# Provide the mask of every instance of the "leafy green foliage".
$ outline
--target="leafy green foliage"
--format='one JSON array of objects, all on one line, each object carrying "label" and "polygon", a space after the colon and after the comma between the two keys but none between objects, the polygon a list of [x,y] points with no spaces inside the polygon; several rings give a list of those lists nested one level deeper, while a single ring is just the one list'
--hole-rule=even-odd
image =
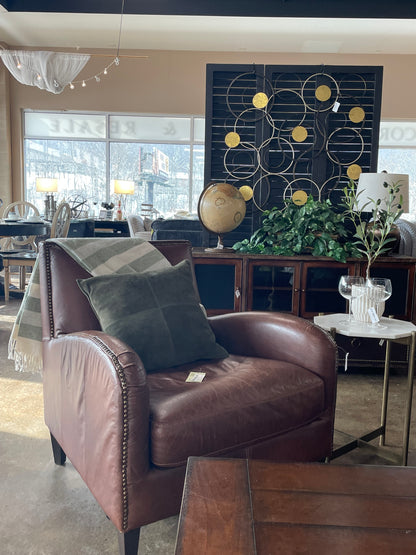
[{"label": "leafy green foliage", "polygon": [[[354,238],[357,240],[353,243],[359,252],[367,257],[367,262],[366,277],[369,278],[371,266],[378,256],[390,250],[391,246],[390,243],[396,240],[389,235],[394,227],[394,223],[402,215],[403,211],[401,207],[403,200],[400,194],[401,182],[391,185],[385,182],[384,186],[388,191],[384,209],[381,208],[381,203],[380,199],[371,199],[359,209],[359,195],[362,193],[357,193],[355,182],[350,180],[349,185],[344,188],[344,204],[345,210],[344,215],[350,219],[354,224],[355,230]],[[371,220],[368,224],[363,218],[363,212],[368,212],[371,207]]]},{"label": "leafy green foliage", "polygon": [[317,256],[324,256],[331,257],[338,261],[345,262],[348,256],[357,256],[358,252],[351,242],[345,240],[347,233],[344,223],[344,214],[334,212],[330,200],[318,201],[309,196],[307,202],[302,206],[295,205],[292,200],[286,200],[284,209],[273,208],[263,213],[261,226],[250,238],[237,243],[233,247],[236,251],[248,253],[293,256],[307,253]]}]

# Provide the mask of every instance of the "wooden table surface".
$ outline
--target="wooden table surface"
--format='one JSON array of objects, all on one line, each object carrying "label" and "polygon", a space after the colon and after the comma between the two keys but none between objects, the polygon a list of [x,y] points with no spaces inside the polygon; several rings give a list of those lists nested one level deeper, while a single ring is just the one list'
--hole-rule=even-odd
[{"label": "wooden table surface", "polygon": [[240,459],[216,459],[191,457],[188,462],[175,555],[272,555],[276,554],[339,555],[393,555],[416,554],[416,468],[388,466],[345,466],[310,463],[281,464]]}]

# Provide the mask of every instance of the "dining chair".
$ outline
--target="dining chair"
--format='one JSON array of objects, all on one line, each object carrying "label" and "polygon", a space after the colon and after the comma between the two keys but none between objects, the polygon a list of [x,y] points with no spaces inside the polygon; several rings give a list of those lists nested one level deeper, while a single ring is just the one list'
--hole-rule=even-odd
[{"label": "dining chair", "polygon": [[[29,267],[33,268],[37,258],[37,245],[34,243],[36,250],[32,250],[17,252],[0,252],[0,256],[2,260],[4,269],[4,292],[5,302],[9,301],[10,294],[9,290],[10,286],[10,267],[15,266],[19,267],[19,289],[16,291],[24,292],[26,285],[26,268]],[[71,209],[68,203],[61,203],[58,207],[53,218],[50,231],[50,238],[67,237],[70,225]]]},{"label": "dining chair", "polygon": [[[6,206],[3,213],[3,219],[7,220],[11,214],[15,214],[17,218],[26,220],[33,216],[39,216],[39,210],[35,205],[27,201],[22,200],[11,203]],[[3,241],[2,250],[9,251],[12,249],[20,249],[29,248],[37,253],[36,235],[24,236],[8,237]]]}]

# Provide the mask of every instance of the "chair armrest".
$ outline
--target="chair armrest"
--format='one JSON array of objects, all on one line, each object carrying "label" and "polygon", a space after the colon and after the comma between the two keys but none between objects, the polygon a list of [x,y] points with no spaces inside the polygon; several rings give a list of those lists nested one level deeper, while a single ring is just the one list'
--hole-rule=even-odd
[{"label": "chair armrest", "polygon": [[126,344],[102,332],[96,331],[88,331],[60,336],[44,342],[44,393],[45,421],[50,430],[107,515],[120,530],[124,528],[127,508],[128,484],[147,472],[149,464],[149,395],[144,367],[138,355]]},{"label": "chair armrest", "polygon": [[209,321],[218,342],[229,352],[237,355],[267,358],[289,362],[305,368],[320,376],[324,380],[327,403],[335,403],[337,370],[338,362],[337,347],[333,339],[327,332],[305,319],[290,314],[252,311],[248,312],[233,313],[210,317]]}]

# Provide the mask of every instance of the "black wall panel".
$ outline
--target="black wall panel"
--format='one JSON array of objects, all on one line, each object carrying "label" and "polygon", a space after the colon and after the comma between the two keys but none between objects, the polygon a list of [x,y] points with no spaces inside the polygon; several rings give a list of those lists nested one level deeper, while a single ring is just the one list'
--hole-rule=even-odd
[{"label": "black wall panel", "polygon": [[[382,67],[342,66],[300,66],[224,65],[208,64],[207,69],[205,165],[205,184],[223,181],[237,186],[248,185],[254,189],[254,198],[247,203],[247,214],[242,224],[235,230],[225,236],[225,244],[229,246],[238,240],[250,236],[260,223],[262,212],[275,206],[283,206],[285,198],[290,198],[295,191],[301,190],[322,200],[329,198],[335,205],[339,202],[342,189],[351,177],[357,178],[360,172],[376,171],[382,87]],[[213,245],[217,239],[206,234],[206,244]]]}]

